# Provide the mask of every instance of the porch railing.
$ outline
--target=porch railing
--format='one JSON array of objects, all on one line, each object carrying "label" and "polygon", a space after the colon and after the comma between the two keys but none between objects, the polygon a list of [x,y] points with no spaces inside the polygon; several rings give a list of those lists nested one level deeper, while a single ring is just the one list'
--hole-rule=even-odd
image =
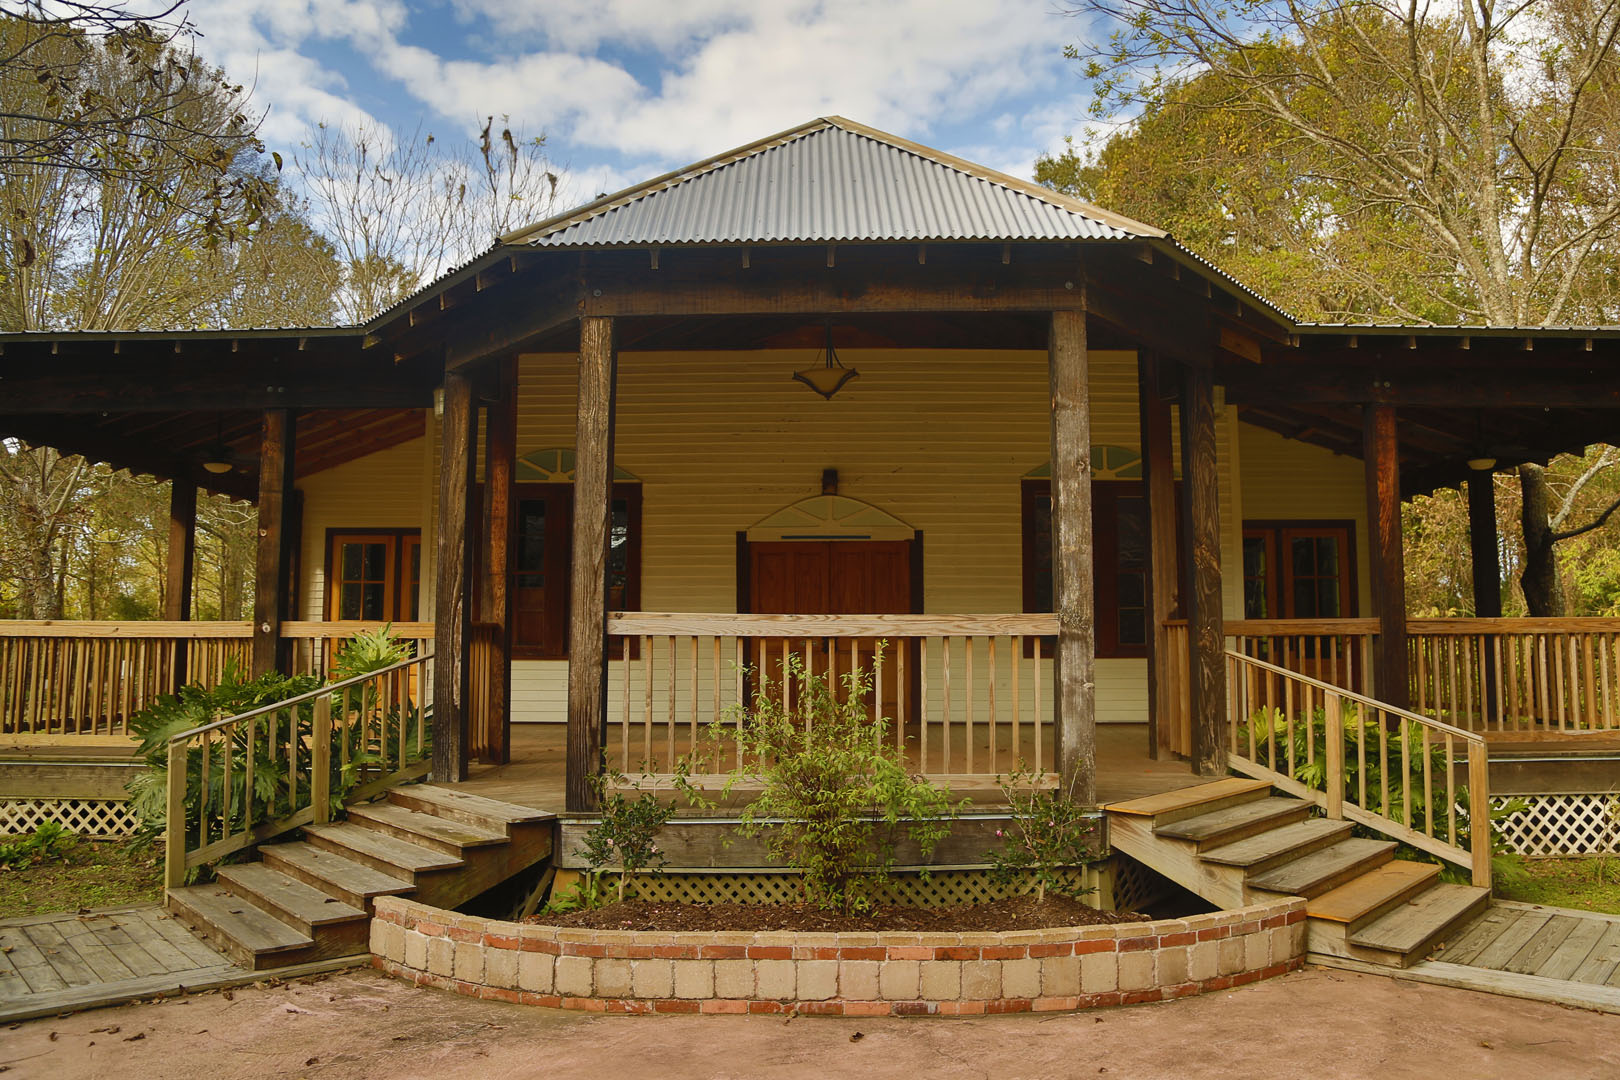
[{"label": "porch railing", "polygon": [[[931,777],[983,777],[1009,772],[1022,763],[1040,775],[1053,768],[1051,649],[1040,642],[1057,632],[1056,616],[1045,614],[977,615],[840,615],[680,614],[616,612],[607,621],[611,639],[607,758],[623,772],[669,773],[712,724],[742,724],[742,712],[727,707],[751,700],[763,672],[770,690],[791,707],[795,688],[780,677],[788,657],[796,657],[805,670],[835,682],[857,665],[872,676],[874,687],[867,709],[892,721],[895,744],[907,752],[917,770]],[[721,739],[721,760],[743,764],[741,743],[734,736]]]},{"label": "porch railing", "polygon": [[249,622],[66,621],[0,621],[0,736],[27,741],[86,740],[102,737],[122,739],[128,737],[128,720],[160,696],[174,691],[182,670],[187,681],[217,682],[229,660],[247,665],[252,631]]},{"label": "porch railing", "polygon": [[1616,730],[1620,725],[1616,712],[1620,690],[1620,620],[1605,618],[1413,619],[1408,623],[1413,708],[1472,731],[1525,731],[1537,729],[1563,733]]},{"label": "porch railing", "polygon": [[281,625],[281,637],[291,641],[291,669],[294,674],[312,674],[326,677],[343,645],[356,633],[389,626],[393,636],[406,643],[414,655],[422,655],[432,650],[436,625],[430,622],[402,622],[386,623],[374,621],[353,622],[288,621]]},{"label": "porch railing", "polygon": [[427,774],[429,722],[419,691],[430,679],[432,654],[425,654],[288,699],[178,733],[168,743],[165,861],[166,887],[182,886],[189,870],[302,825],[329,821],[336,805],[365,799],[393,784]]},{"label": "porch railing", "polygon": [[1469,870],[1474,885],[1489,887],[1491,881],[1488,752],[1483,736],[1379,702],[1374,699],[1229,649],[1226,653],[1228,669],[1227,747],[1229,767],[1318,805],[1331,819],[1348,819]]}]

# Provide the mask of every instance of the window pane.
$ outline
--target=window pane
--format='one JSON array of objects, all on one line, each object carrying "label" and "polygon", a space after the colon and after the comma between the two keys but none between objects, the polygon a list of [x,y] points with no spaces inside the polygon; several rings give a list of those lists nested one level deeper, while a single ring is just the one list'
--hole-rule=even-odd
[{"label": "window pane", "polygon": [[1270,617],[1267,599],[1267,580],[1268,568],[1266,564],[1267,542],[1265,537],[1256,536],[1243,538],[1244,608],[1245,619],[1262,619]]},{"label": "window pane", "polygon": [[385,587],[381,582],[376,583],[367,583],[360,587],[362,591],[362,608],[363,614],[359,617],[366,620],[381,620],[384,616],[384,593]]},{"label": "window pane", "polygon": [[630,520],[628,500],[616,497],[612,503],[611,525],[608,560],[609,588],[616,593],[618,600],[615,610],[622,610],[622,602],[627,590],[630,543]]},{"label": "window pane", "polygon": [[1119,644],[1141,646],[1146,644],[1145,614],[1143,610],[1121,610],[1119,614]]},{"label": "window pane", "polygon": [[1145,576],[1139,572],[1123,572],[1118,577],[1118,603],[1121,608],[1144,608],[1146,604],[1145,595]]},{"label": "window pane", "polygon": [[346,581],[359,580],[362,576],[363,549],[364,545],[357,543],[343,543],[341,547],[340,578]]},{"label": "window pane", "polygon": [[343,583],[340,587],[339,619],[348,620],[360,619],[362,607],[362,586],[357,583]]},{"label": "window pane", "polygon": [[1343,614],[1340,609],[1340,592],[1338,578],[1325,577],[1318,579],[1318,605],[1317,609],[1321,617],[1338,617]]},{"label": "window pane", "polygon": [[1323,575],[1336,577],[1339,573],[1339,543],[1337,537],[1318,537],[1316,541],[1316,553],[1318,572]]},{"label": "window pane", "polygon": [[518,537],[516,557],[516,573],[520,587],[543,587],[545,582],[546,518],[547,503],[544,499],[521,500],[517,511]]},{"label": "window pane", "polygon": [[1138,569],[1147,566],[1147,528],[1145,500],[1139,497],[1125,497],[1117,500],[1118,528],[1118,564],[1120,569]]},{"label": "window pane", "polygon": [[1049,495],[1036,498],[1033,504],[1033,576],[1032,585],[1037,611],[1048,612],[1053,611],[1052,538],[1051,499]]},{"label": "window pane", "polygon": [[1291,540],[1291,554],[1294,576],[1299,577],[1305,577],[1314,576],[1316,572],[1316,555],[1314,538],[1303,538],[1297,537]]},{"label": "window pane", "polygon": [[389,544],[382,542],[365,543],[362,547],[364,553],[362,576],[365,581],[380,581],[385,579],[388,549]]}]

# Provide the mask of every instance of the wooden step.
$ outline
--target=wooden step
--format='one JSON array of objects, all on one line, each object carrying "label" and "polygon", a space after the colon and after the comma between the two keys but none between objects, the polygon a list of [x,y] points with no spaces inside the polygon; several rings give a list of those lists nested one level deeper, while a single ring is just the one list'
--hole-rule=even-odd
[{"label": "wooden step", "polygon": [[1316,897],[1361,874],[1391,860],[1396,846],[1395,842],[1350,838],[1286,863],[1250,880],[1249,885],[1255,889],[1292,896]]},{"label": "wooden step", "polygon": [[378,896],[408,894],[416,889],[413,882],[381,871],[337,853],[301,841],[260,846],[260,855],[265,865],[334,896],[353,906],[371,910],[370,901]]},{"label": "wooden step", "polygon": [[1304,821],[1312,805],[1299,799],[1272,796],[1258,799],[1165,824],[1155,824],[1155,836],[1192,841],[1200,853],[1292,823]]},{"label": "wooden step", "polygon": [[1303,821],[1285,825],[1233,843],[1200,852],[1200,858],[1206,862],[1242,868],[1252,876],[1261,874],[1282,864],[1350,837],[1352,823],[1322,818],[1310,818]]},{"label": "wooden step", "polygon": [[1395,966],[1404,966],[1423,957],[1452,930],[1481,911],[1489,903],[1490,893],[1488,889],[1469,886],[1442,884],[1436,885],[1349,935],[1348,942],[1357,949],[1387,955]]},{"label": "wooden step", "polygon": [[1103,808],[1110,813],[1151,817],[1156,825],[1168,824],[1191,817],[1266,797],[1271,788],[1270,782],[1238,777],[1229,777],[1217,781],[1118,803],[1109,804]]},{"label": "wooden step", "polygon": [[462,859],[433,848],[405,841],[355,823],[340,823],[305,827],[303,831],[307,841],[314,846],[340,855],[407,882],[415,881],[416,875],[456,869],[464,864]]},{"label": "wooden step", "polygon": [[314,940],[245,900],[232,895],[220,885],[201,885],[167,890],[167,906],[169,911],[238,964],[256,970],[303,962],[305,953],[313,948]]},{"label": "wooden step", "polygon": [[1401,860],[1393,860],[1308,901],[1307,912],[1309,917],[1344,924],[1352,934],[1426,890],[1438,881],[1440,869],[1439,865]]},{"label": "wooden step", "polygon": [[234,893],[304,934],[313,936],[317,930],[345,923],[364,922],[366,913],[363,907],[355,907],[310,885],[282,873],[259,862],[218,867],[215,875]]},{"label": "wooden step", "polygon": [[553,820],[555,815],[547,812],[503,802],[440,786],[425,784],[412,784],[388,790],[387,797],[389,803],[443,818],[496,831],[509,832],[509,826]]},{"label": "wooden step", "polygon": [[430,848],[454,856],[463,856],[469,848],[485,847],[506,843],[509,838],[505,828],[492,829],[447,819],[386,802],[349,806],[347,814],[350,823],[414,844]]}]

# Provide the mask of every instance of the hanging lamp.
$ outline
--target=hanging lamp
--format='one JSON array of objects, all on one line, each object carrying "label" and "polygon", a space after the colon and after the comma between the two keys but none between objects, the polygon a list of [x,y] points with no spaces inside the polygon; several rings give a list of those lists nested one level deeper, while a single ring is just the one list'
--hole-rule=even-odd
[{"label": "hanging lamp", "polygon": [[845,367],[839,359],[833,345],[831,320],[825,323],[825,342],[822,364],[794,372],[792,378],[808,386],[822,397],[829,400],[845,385],[859,374],[856,369]]}]

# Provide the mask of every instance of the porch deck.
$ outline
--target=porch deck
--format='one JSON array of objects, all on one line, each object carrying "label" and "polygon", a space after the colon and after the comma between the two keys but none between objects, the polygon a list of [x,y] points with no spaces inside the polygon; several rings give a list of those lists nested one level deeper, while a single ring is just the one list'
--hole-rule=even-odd
[{"label": "porch deck", "polygon": [[[469,793],[560,814],[564,805],[566,746],[566,726],[559,724],[516,724],[512,727],[510,764],[498,766],[472,764],[467,781],[459,787]],[[1113,724],[1097,726],[1097,763],[1096,780],[1099,803],[1127,800],[1196,785],[1204,781],[1195,775],[1189,763],[1167,754],[1156,761],[1147,756],[1146,729],[1138,725]],[[957,777],[951,788],[980,805],[993,806],[999,802],[999,791],[992,786],[962,784]]]}]

